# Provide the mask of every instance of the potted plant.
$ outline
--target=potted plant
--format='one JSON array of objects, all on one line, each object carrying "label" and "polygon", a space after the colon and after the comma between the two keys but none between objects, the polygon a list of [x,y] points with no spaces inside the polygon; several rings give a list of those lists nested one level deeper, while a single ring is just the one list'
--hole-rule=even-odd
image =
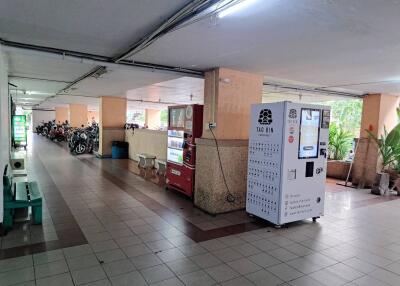
[{"label": "potted plant", "polygon": [[[374,140],[377,145],[382,162],[382,166],[381,171],[377,173],[376,179],[371,191],[377,194],[390,194],[389,185],[390,181],[394,182],[395,188],[398,184],[397,190],[399,191],[400,183],[398,179],[398,175],[400,170],[400,123],[398,123],[389,133],[384,125],[384,132],[379,138],[370,131],[366,130],[371,138]],[[397,113],[400,121],[400,109],[397,107]]]},{"label": "potted plant", "polygon": [[329,129],[329,158],[327,166],[327,176],[330,177],[345,180],[349,171],[351,163],[344,160],[349,153],[352,147],[352,142],[353,138],[352,134],[340,126],[332,122]]}]

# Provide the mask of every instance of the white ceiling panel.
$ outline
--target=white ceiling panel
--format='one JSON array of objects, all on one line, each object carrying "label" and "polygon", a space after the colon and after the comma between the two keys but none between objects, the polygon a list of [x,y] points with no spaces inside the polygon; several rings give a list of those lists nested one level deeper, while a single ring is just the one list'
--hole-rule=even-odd
[{"label": "white ceiling panel", "polygon": [[0,37],[5,40],[63,49],[109,56],[114,56],[118,53],[122,52],[132,44],[153,30],[175,12],[190,1],[186,0],[86,0],[56,0],[14,0],[10,1],[0,1]]},{"label": "white ceiling panel", "polygon": [[81,63],[77,61],[63,60],[62,57],[46,56],[38,53],[34,53],[20,50],[21,51],[9,51],[5,53],[8,59],[9,65],[9,75],[14,76],[43,79],[69,82],[74,80],[78,77],[90,71],[95,66],[87,63]]},{"label": "white ceiling panel", "polygon": [[82,81],[73,87],[77,88],[71,92],[71,94],[95,96],[114,96],[125,97],[126,91],[129,90],[149,85],[163,81],[177,78],[179,76],[175,74],[163,72],[154,72],[150,70],[124,69],[119,69],[116,68],[112,69],[108,69],[108,72],[104,74],[98,79],[90,77]]},{"label": "white ceiling panel", "polygon": [[127,98],[133,100],[140,100],[158,102],[162,102],[179,104],[186,104],[197,103],[202,104],[204,96],[204,80],[199,78],[183,77],[171,80],[158,83],[140,88],[127,91]]},{"label": "white ceiling panel", "polygon": [[[252,0],[254,4],[241,11],[223,18],[208,18],[172,32],[160,39],[148,48],[133,57],[134,60],[152,62],[189,68],[206,69],[218,66],[258,73],[263,75],[294,80],[319,85],[342,85],[381,81],[400,76],[400,43],[397,36],[400,23],[400,0],[353,0],[349,1],[281,0]],[[355,85],[356,89],[365,92],[370,90],[370,85],[360,86]],[[389,92],[398,92],[397,88],[384,88]]]}]

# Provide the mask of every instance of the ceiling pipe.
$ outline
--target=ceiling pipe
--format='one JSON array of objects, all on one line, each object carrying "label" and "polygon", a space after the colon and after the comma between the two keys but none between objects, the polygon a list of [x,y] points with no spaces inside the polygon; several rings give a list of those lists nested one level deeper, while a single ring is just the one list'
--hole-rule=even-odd
[{"label": "ceiling pipe", "polygon": [[204,74],[202,71],[162,65],[153,64],[141,62],[134,62],[121,61],[117,63],[111,62],[111,58],[88,54],[59,49],[43,47],[5,41],[0,39],[0,44],[2,44],[4,52],[13,52],[35,56],[40,56],[60,60],[64,60],[72,62],[90,65],[104,66],[116,69],[152,71],[156,71],[189,76],[203,78]]},{"label": "ceiling pipe", "polygon": [[334,90],[318,87],[312,88],[314,87],[309,87],[294,85],[290,85],[278,83],[274,83],[264,82],[263,85],[285,90],[297,92],[306,92],[315,93],[322,94],[320,93],[326,94],[345,97],[362,98],[367,94],[362,94],[347,92],[345,92]]},{"label": "ceiling pipe", "polygon": [[144,49],[161,37],[178,26],[189,20],[221,1],[222,0],[194,0],[189,3],[179,10],[153,31],[145,36],[140,40],[133,44],[124,52],[119,55],[115,56],[112,60],[117,63],[130,57],[131,57]]}]

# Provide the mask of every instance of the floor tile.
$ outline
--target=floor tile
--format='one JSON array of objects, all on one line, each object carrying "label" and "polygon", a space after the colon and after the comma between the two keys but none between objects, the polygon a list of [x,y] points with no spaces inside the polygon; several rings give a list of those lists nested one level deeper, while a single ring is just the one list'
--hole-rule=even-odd
[{"label": "floor tile", "polygon": [[175,276],[174,273],[169,270],[169,268],[164,265],[159,265],[148,268],[147,268],[140,270],[140,272],[149,284],[165,280],[171,278]]},{"label": "floor tile", "polygon": [[65,273],[65,274],[58,275],[44,278],[43,279],[39,279],[36,281],[36,285],[39,286],[74,286],[71,276],[69,273]]},{"label": "floor tile", "polygon": [[146,243],[147,247],[153,251],[154,252],[167,250],[175,247],[174,245],[167,240],[165,239],[161,240]]},{"label": "floor tile", "polygon": [[400,276],[392,272],[382,269],[377,269],[372,272],[369,275],[376,279],[393,286],[396,286],[400,285]]},{"label": "floor tile", "polygon": [[358,271],[342,263],[339,263],[332,266],[327,267],[326,270],[335,274],[349,281],[351,281],[361,277],[364,276],[364,273]]},{"label": "floor tile", "polygon": [[36,279],[45,278],[43,277],[51,276],[64,273],[69,272],[68,266],[65,260],[61,260],[55,261],[49,263],[37,265],[35,267],[35,273]]},{"label": "floor tile", "polygon": [[27,268],[33,265],[32,255],[27,255],[29,256],[24,256],[13,258],[8,259],[0,260],[0,273],[2,272],[6,272],[23,268]]},{"label": "floor tile", "polygon": [[117,243],[120,248],[122,248],[142,243],[141,239],[137,236],[136,235],[132,235],[132,236],[123,237],[114,239],[116,243]]},{"label": "floor tile", "polygon": [[260,286],[268,285],[269,286],[273,286],[278,285],[283,283],[283,281],[269,272],[265,270],[261,270],[253,273],[251,273],[245,276],[248,280],[252,281],[255,285]]},{"label": "floor tile", "polygon": [[67,261],[70,271],[80,270],[81,269],[90,267],[95,266],[100,264],[100,263],[97,258],[94,254],[88,254],[90,255],[86,255],[77,257],[68,258]]},{"label": "floor tile", "polygon": [[202,268],[206,268],[218,265],[222,263],[222,261],[217,258],[210,253],[205,253],[207,254],[201,254],[196,256],[190,257],[191,260],[195,262],[198,266]]},{"label": "floor tile", "polygon": [[279,264],[282,262],[277,259],[265,253],[262,253],[251,256],[249,256],[248,259],[262,267],[268,267],[274,265]]},{"label": "floor tile", "polygon": [[295,259],[287,262],[285,263],[292,267],[305,274],[308,274],[319,270],[323,268],[323,266],[315,264],[308,260],[302,257]]},{"label": "floor tile", "polygon": [[126,257],[126,256],[121,249],[112,249],[114,250],[109,250],[101,252],[96,253],[96,255],[99,261],[103,263],[107,263],[123,259],[127,258]]},{"label": "floor tile", "polygon": [[75,285],[87,284],[87,283],[99,280],[106,278],[106,274],[101,266],[93,266],[95,267],[85,268],[80,270],[72,271],[72,275],[73,279]]},{"label": "floor tile", "polygon": [[204,269],[215,281],[220,282],[230,280],[239,276],[241,275],[227,265],[226,264],[222,264],[220,265],[219,265]]},{"label": "floor tile", "polygon": [[102,279],[104,280],[100,280],[96,281],[86,284],[82,285],[85,286],[112,286],[111,282],[107,279]]},{"label": "floor tile", "polygon": [[235,260],[227,263],[230,267],[242,275],[248,274],[254,272],[261,270],[261,267],[253,262],[246,258],[240,258],[242,259]]},{"label": "floor tile", "polygon": [[243,257],[240,253],[236,251],[231,248],[225,248],[220,250],[214,251],[212,253],[213,255],[218,258],[222,261],[227,262],[231,261],[236,260]]},{"label": "floor tile", "polygon": [[289,282],[288,283],[293,286],[324,286],[326,285],[322,284],[319,282],[308,276],[303,276],[301,277],[296,279]]},{"label": "floor tile", "polygon": [[179,275],[179,279],[187,286],[208,286],[215,285],[216,281],[209,276],[205,271],[201,270],[199,271],[193,272],[181,275]]},{"label": "floor tile", "polygon": [[284,263],[273,266],[269,267],[268,266],[267,270],[284,281],[290,281],[298,278],[304,275],[304,274],[300,272],[295,269]]},{"label": "floor tile", "polygon": [[95,252],[102,252],[107,250],[111,250],[119,248],[115,241],[113,240],[108,240],[106,241],[102,241],[91,243],[90,245],[92,248],[94,253]]},{"label": "floor tile", "polygon": [[245,244],[236,245],[234,248],[235,250],[244,256],[249,256],[260,253],[261,251],[257,248],[251,244],[249,243],[243,243]]},{"label": "floor tile", "polygon": [[363,273],[367,274],[377,269],[377,266],[373,265],[372,265],[357,258],[353,258],[343,261],[343,264],[347,265],[356,270]]},{"label": "floor tile", "polygon": [[372,277],[368,275],[366,275],[353,281],[351,282],[354,283],[355,285],[362,286],[387,286],[390,284],[387,284]]},{"label": "floor tile", "polygon": [[222,286],[250,286],[254,285],[254,283],[244,277],[239,277],[228,281],[221,283]]},{"label": "floor tile", "polygon": [[108,277],[118,276],[119,275],[131,272],[135,270],[135,267],[130,260],[126,259],[122,259],[124,260],[113,261],[113,262],[103,264],[102,266]]},{"label": "floor tile", "polygon": [[167,262],[166,264],[176,275],[180,275],[188,273],[193,272],[200,270],[199,266],[198,266],[193,262],[187,258],[182,258],[184,259],[173,260],[175,261]]},{"label": "floor tile", "polygon": [[33,260],[35,265],[37,265],[51,262],[64,259],[64,255],[62,250],[60,249],[56,250],[50,251],[34,254],[33,256]]},{"label": "floor tile", "polygon": [[0,273],[0,285],[2,286],[6,286],[24,282],[34,280],[35,278],[34,271],[33,267],[26,267],[28,268],[23,268],[6,272],[4,272]]},{"label": "floor tile", "polygon": [[86,244],[87,245],[83,245],[66,248],[63,249],[64,254],[66,258],[77,257],[82,256],[87,254],[91,254],[93,252],[90,246]]},{"label": "floor tile", "polygon": [[384,267],[384,269],[385,269],[394,273],[398,275],[400,275],[400,262],[396,262],[391,264],[390,264]]},{"label": "floor tile", "polygon": [[157,255],[164,263],[184,258],[186,256],[177,248],[172,248],[174,249],[170,249],[159,252]]},{"label": "floor tile", "polygon": [[149,286],[184,286],[184,285],[179,279],[175,278],[172,278],[152,284]]},{"label": "floor tile", "polygon": [[186,245],[178,247],[178,248],[185,256],[189,257],[198,255],[203,254],[208,252],[207,249],[206,249],[202,247],[198,244],[193,244],[195,245]]},{"label": "floor tile", "polygon": [[128,273],[113,277],[110,278],[111,281],[113,286],[143,286],[147,285],[146,281],[144,279],[141,274],[137,271],[133,271]]},{"label": "floor tile", "polygon": [[132,257],[130,260],[137,269],[142,269],[157,265],[162,264],[162,262],[158,257],[157,255],[151,253],[149,254],[142,255],[140,256]]},{"label": "floor tile", "polygon": [[142,244],[137,244],[135,245],[129,246],[121,249],[123,250],[123,251],[127,257],[133,257],[140,256],[142,255],[151,253],[151,251],[146,245]]},{"label": "floor tile", "polygon": [[298,256],[294,254],[283,248],[279,248],[274,250],[268,251],[267,252],[268,254],[274,257],[283,262],[291,260],[297,258]]},{"label": "floor tile", "polygon": [[323,269],[309,274],[310,277],[324,285],[329,286],[339,286],[344,284],[348,282],[350,282],[350,280],[345,279],[336,274],[325,269]]},{"label": "floor tile", "polygon": [[213,240],[209,240],[204,242],[199,243],[200,245],[209,251],[213,251],[221,249],[226,248],[229,246],[225,244],[218,240],[214,239]]}]

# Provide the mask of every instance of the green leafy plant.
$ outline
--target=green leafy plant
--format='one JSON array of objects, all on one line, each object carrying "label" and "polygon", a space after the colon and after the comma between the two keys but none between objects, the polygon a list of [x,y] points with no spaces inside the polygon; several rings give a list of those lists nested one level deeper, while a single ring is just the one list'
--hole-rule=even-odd
[{"label": "green leafy plant", "polygon": [[396,159],[396,152],[398,148],[398,147],[392,145],[394,140],[389,138],[393,137],[391,135],[392,130],[389,134],[387,131],[385,126],[384,128],[384,132],[379,138],[374,134],[371,131],[367,130],[369,137],[375,141],[378,147],[379,152],[382,159],[382,171],[394,163]]},{"label": "green leafy plant", "polygon": [[352,141],[353,137],[351,133],[345,130],[345,129],[334,123],[331,123],[329,130],[329,157],[334,160],[343,160],[346,156],[350,150],[352,145]]}]

